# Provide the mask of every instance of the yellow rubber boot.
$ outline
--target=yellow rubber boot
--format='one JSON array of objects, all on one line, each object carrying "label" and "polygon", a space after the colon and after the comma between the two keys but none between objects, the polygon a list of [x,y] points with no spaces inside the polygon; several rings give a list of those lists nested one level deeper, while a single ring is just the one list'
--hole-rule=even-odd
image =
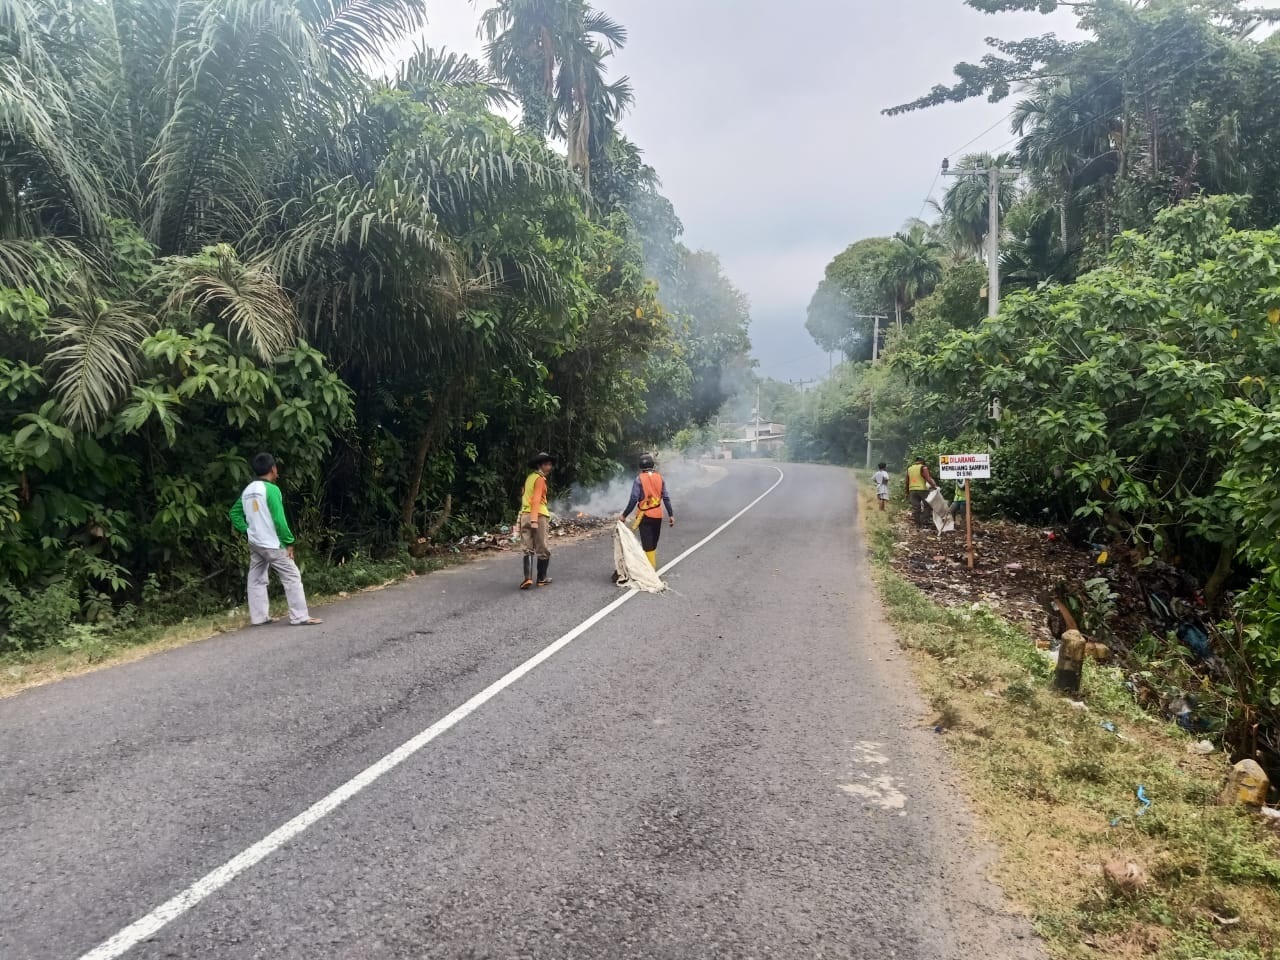
[{"label": "yellow rubber boot", "polygon": [[654,569],[657,570],[658,566],[656,551],[646,551],[645,554]]}]

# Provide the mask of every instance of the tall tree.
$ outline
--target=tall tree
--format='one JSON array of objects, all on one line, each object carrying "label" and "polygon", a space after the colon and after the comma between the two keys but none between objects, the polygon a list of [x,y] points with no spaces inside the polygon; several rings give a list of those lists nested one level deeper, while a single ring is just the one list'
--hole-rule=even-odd
[{"label": "tall tree", "polygon": [[893,236],[886,266],[886,281],[893,292],[896,326],[901,329],[905,315],[916,301],[929,294],[942,278],[943,270],[942,259],[943,245],[932,236],[927,225],[919,222],[913,222]]},{"label": "tall tree", "polygon": [[627,42],[626,30],[619,23],[591,8],[584,0],[500,0],[481,16],[480,32],[487,42],[487,55],[493,72],[513,89],[521,104],[525,128],[541,135],[556,135],[565,141],[571,166],[579,171],[589,186],[592,154],[601,148],[611,128],[634,99],[630,84],[625,77],[609,83],[605,78],[607,59]]}]

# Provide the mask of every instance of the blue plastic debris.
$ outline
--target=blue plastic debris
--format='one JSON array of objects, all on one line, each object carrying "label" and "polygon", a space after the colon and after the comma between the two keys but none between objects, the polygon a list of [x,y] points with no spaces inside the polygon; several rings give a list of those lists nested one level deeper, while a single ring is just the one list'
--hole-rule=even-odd
[{"label": "blue plastic debris", "polygon": [[1148,797],[1143,785],[1138,785],[1136,789],[1136,794],[1137,798],[1142,804],[1142,809],[1137,811],[1137,816],[1143,816],[1147,810],[1151,807],[1151,801]]},{"label": "blue plastic debris", "polygon": [[1193,621],[1185,620],[1177,626],[1176,633],[1178,639],[1188,647],[1198,660],[1204,660],[1212,655],[1212,647],[1208,633],[1201,625]]},{"label": "blue plastic debris", "polygon": [[1108,732],[1113,734],[1117,733],[1117,729],[1114,723],[1110,721],[1105,721],[1100,724],[1101,728]]}]

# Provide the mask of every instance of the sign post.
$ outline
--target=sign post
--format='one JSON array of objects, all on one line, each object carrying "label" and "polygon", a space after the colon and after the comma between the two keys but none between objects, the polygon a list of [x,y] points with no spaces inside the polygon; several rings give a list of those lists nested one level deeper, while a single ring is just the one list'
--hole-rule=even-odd
[{"label": "sign post", "polygon": [[964,482],[965,484],[966,506],[965,510],[966,516],[966,535],[968,568],[973,571],[975,562],[972,537],[972,503],[971,480],[967,477]]},{"label": "sign post", "polygon": [[966,536],[968,568],[972,570],[975,565],[975,561],[972,536],[972,489],[971,480],[976,479],[987,479],[991,478],[990,454],[974,454],[945,455],[940,458],[940,480],[964,481],[965,498]]}]

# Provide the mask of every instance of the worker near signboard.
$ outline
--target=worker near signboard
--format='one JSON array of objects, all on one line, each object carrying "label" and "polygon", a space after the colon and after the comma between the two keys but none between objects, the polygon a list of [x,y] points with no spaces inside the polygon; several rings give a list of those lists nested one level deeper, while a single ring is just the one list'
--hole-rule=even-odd
[{"label": "worker near signboard", "polygon": [[930,511],[927,501],[930,491],[939,488],[930,473],[923,457],[917,457],[906,471],[906,487],[913,517],[917,526],[923,526],[927,522]]},{"label": "worker near signboard", "polygon": [[965,516],[967,559],[969,569],[975,569],[975,556],[973,544],[972,507],[972,479],[991,479],[991,457],[989,453],[941,456],[940,461],[940,476],[944,481],[948,480],[957,482],[956,499],[952,508],[953,515],[957,516],[962,510]]}]

